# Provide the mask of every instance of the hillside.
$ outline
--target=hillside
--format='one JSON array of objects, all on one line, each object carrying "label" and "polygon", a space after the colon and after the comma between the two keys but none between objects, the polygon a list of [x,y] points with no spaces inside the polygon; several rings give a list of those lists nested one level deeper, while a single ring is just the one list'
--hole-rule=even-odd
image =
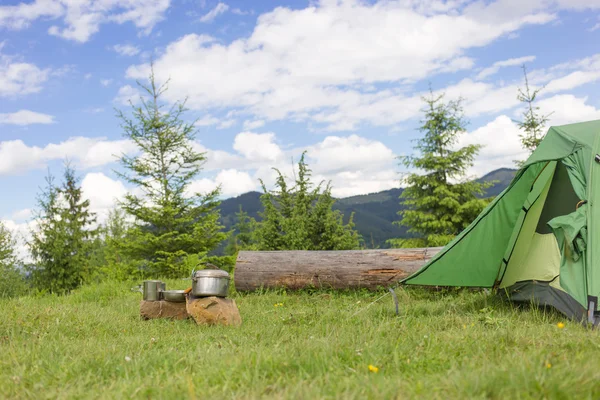
[{"label": "hillside", "polygon": [[[363,238],[367,247],[384,248],[386,240],[392,238],[407,237],[406,228],[392,223],[399,219],[397,214],[401,209],[399,197],[404,189],[396,188],[375,193],[338,199],[333,208],[341,211],[344,215],[344,219],[346,223],[350,215],[354,212],[354,221],[356,228]],[[244,211],[254,218],[259,219],[258,212],[262,210],[259,192],[248,192],[237,197],[224,200],[221,204],[221,221],[228,230],[236,223],[235,214],[241,205]],[[488,189],[487,196],[496,196],[509,185],[517,170],[503,168],[491,172],[479,179],[480,182],[491,181],[498,181],[495,185]]]}]

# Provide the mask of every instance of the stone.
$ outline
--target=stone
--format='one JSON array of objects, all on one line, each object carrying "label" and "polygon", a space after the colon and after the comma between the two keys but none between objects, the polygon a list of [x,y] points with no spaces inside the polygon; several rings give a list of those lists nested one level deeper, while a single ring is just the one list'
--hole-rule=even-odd
[{"label": "stone", "polygon": [[198,325],[216,325],[218,324],[232,326],[239,326],[242,322],[238,307],[233,299],[223,298],[214,296],[197,298],[188,295],[186,305],[188,314],[195,320]]},{"label": "stone", "polygon": [[184,302],[179,303],[163,301],[146,301],[142,300],[140,304],[140,316],[144,319],[167,318],[181,320],[189,318],[189,315],[186,308],[186,303]]}]

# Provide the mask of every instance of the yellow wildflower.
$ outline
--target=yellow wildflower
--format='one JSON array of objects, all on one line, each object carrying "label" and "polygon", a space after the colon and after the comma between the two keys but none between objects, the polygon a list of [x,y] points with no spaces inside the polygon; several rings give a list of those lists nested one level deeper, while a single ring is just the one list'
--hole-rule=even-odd
[{"label": "yellow wildflower", "polygon": [[379,368],[375,366],[371,365],[368,366],[369,371],[376,373],[379,371]]},{"label": "yellow wildflower", "polygon": [[548,362],[546,364],[546,368],[548,368],[548,369],[552,367],[552,364]]},{"label": "yellow wildflower", "polygon": [[559,322],[558,324],[557,322],[557,326],[559,329],[563,329],[565,326],[565,324],[563,322]]}]

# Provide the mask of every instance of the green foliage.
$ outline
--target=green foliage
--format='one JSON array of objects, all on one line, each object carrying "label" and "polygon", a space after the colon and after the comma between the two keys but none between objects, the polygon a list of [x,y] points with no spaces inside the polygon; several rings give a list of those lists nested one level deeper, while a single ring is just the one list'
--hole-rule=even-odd
[{"label": "green foliage", "polygon": [[236,221],[234,228],[234,234],[231,235],[225,250],[225,254],[230,255],[236,255],[239,250],[256,250],[255,245],[255,231],[257,223],[253,218],[249,217],[248,213],[244,212],[240,204],[238,213],[235,213]]},{"label": "green foliage", "polygon": [[294,186],[290,188],[281,172],[277,169],[276,190],[268,191],[262,181],[263,193],[261,200],[264,210],[260,215],[262,219],[257,223],[251,221],[250,225],[256,225],[255,234],[246,236],[247,245],[251,248],[261,250],[340,250],[357,249],[360,245],[360,237],[354,229],[352,214],[347,224],[343,223],[343,215],[338,211],[332,208],[336,200],[331,195],[331,184],[329,183],[323,188],[322,183],[313,188],[310,180],[311,172],[305,161],[304,152],[298,164],[298,174],[294,182]]},{"label": "green foliage", "polygon": [[15,253],[16,241],[10,230],[0,220],[0,298],[12,297],[22,295],[27,292],[27,286],[23,275],[18,268],[20,262]]},{"label": "green foliage", "polygon": [[401,196],[403,203],[407,208],[397,213],[403,218],[398,223],[409,227],[409,232],[418,234],[421,240],[404,241],[403,246],[421,245],[431,247],[444,245],[470,224],[490,201],[479,198],[492,183],[488,182],[480,183],[466,177],[467,169],[473,165],[474,159],[481,147],[480,145],[469,145],[456,150],[455,147],[461,134],[465,132],[466,122],[463,115],[462,100],[444,102],[443,95],[435,96],[430,91],[430,96],[422,98],[427,106],[424,110],[424,119],[419,130],[425,134],[417,142],[418,155],[402,157],[401,162],[405,167],[423,172],[423,174],[410,173],[403,179],[407,186]]},{"label": "green foliage", "polygon": [[[523,133],[520,135],[523,148],[529,151],[530,153],[534,151],[542,140],[545,134],[544,130],[551,114],[543,115],[539,113],[540,108],[532,104],[536,99],[538,94],[544,87],[533,90],[529,87],[529,82],[525,65],[522,66],[525,82],[525,90],[519,88],[517,99],[521,102],[526,103],[526,109],[523,113],[523,120],[516,122]],[[523,161],[517,161],[517,165],[522,165]]]},{"label": "green foliage", "polygon": [[32,230],[29,246],[33,261],[30,267],[34,286],[37,290],[61,294],[73,290],[88,280],[92,272],[89,257],[91,249],[91,243],[96,233],[89,228],[95,221],[95,217],[89,210],[89,200],[83,199],[81,187],[73,169],[67,164],[65,168],[63,186],[57,187],[54,183],[54,178],[50,175],[46,178],[47,188],[38,196],[37,227]]},{"label": "green foliage", "polygon": [[118,174],[142,192],[141,196],[129,193],[121,203],[122,209],[136,221],[123,244],[124,252],[136,263],[141,263],[147,276],[173,277],[188,273],[189,257],[201,257],[213,249],[227,237],[219,223],[218,199],[219,188],[207,194],[189,193],[191,182],[199,173],[205,160],[204,153],[197,152],[192,145],[195,135],[194,124],[183,123],[182,116],[186,110],[184,103],[178,102],[166,111],[159,98],[167,89],[166,84],[157,88],[152,71],[148,86],[140,84],[151,100],[141,99],[141,106],[132,105],[134,118],[129,118],[120,111],[118,115],[123,122],[124,136],[135,143],[142,154],[134,156],[121,156],[121,163],[127,172]]},{"label": "green foliage", "polygon": [[95,276],[100,279],[123,281],[134,279],[140,279],[144,277],[143,272],[140,268],[139,261],[137,264],[124,250],[124,244],[127,240],[132,225],[127,221],[125,212],[119,208],[115,208],[110,211],[106,222],[98,228],[98,235],[92,244],[93,250],[90,258],[94,266]]}]

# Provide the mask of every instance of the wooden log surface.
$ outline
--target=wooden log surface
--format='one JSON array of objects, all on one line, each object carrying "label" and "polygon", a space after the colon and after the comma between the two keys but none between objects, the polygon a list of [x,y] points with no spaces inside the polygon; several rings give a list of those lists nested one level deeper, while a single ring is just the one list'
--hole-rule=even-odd
[{"label": "wooden log surface", "polygon": [[235,288],[240,291],[252,291],[261,288],[278,288],[299,289],[308,287],[331,288],[339,289],[348,288],[364,288],[373,289],[379,286],[389,287],[416,271],[441,250],[441,247],[431,248],[364,250],[330,251],[239,251],[234,276]]}]

